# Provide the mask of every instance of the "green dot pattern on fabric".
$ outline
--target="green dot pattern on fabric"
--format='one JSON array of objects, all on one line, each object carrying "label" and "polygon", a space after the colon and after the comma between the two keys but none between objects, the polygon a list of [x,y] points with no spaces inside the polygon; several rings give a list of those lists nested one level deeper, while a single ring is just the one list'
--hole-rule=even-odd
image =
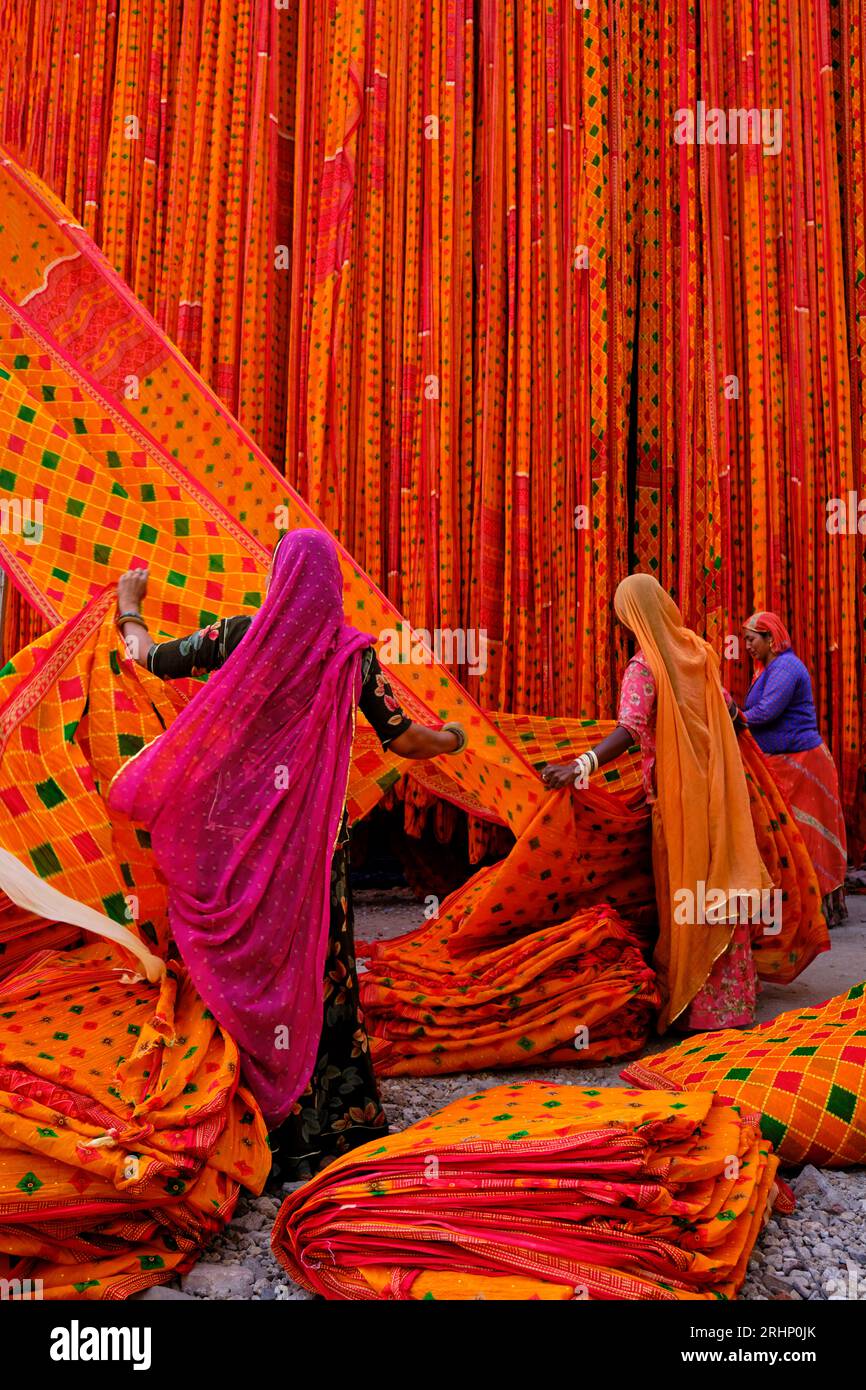
[{"label": "green dot pattern on fabric", "polygon": [[857,1103],[857,1095],[845,1088],[835,1084],[831,1087],[826,1106],[826,1110],[832,1115],[847,1124],[851,1122]]},{"label": "green dot pattern on fabric", "polygon": [[41,878],[46,879],[62,871],[62,866],[51,843],[46,842],[29,851],[31,860],[37,872]]}]

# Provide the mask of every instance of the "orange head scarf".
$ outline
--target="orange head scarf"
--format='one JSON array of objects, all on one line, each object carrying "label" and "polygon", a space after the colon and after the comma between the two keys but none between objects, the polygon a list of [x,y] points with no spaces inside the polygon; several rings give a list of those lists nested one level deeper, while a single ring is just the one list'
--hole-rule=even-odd
[{"label": "orange head scarf", "polygon": [[678,606],[651,575],[633,574],[620,583],[613,598],[616,614],[637,638],[656,685],[656,756],[657,802],[653,815],[654,851],[660,932],[655,961],[663,996],[660,1031],[681,1013],[704,984],[716,958],[727,948],[735,926],[725,910],[711,923],[676,921],[688,913],[686,889],[695,905],[721,890],[729,903],[731,895],[772,887],[757,848],[742,760],[721,684],[718,656],[708,644],[684,624]]}]

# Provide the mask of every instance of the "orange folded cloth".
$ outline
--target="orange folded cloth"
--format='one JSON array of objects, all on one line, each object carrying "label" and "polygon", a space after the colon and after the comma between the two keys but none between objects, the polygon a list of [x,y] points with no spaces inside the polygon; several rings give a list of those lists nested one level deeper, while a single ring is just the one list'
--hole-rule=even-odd
[{"label": "orange folded cloth", "polygon": [[674,1097],[620,1088],[589,1089],[535,1082],[474,1092],[406,1130],[346,1154],[288,1198],[277,1217],[271,1247],[293,1280],[330,1299],[702,1299],[735,1297],[743,1281],[753,1245],[772,1206],[791,1211],[791,1196],[776,1183],[777,1160],[751,1118],[700,1092]]},{"label": "orange folded cloth", "polygon": [[201,1251],[231,1218],[241,1186],[260,1193],[271,1165],[264,1123],[253,1099],[239,1085],[238,1049],[205,1008],[181,967],[170,965],[160,985],[148,984],[101,942],[69,953],[41,952],[0,984],[0,1279],[28,1281],[47,1299],[121,1298],[190,1269]]},{"label": "orange folded cloth", "polygon": [[726,1030],[692,1036],[664,1052],[630,1065],[622,1076],[634,1084],[668,1090],[713,1090],[723,1102],[760,1112],[761,1130],[784,1162],[842,1167],[866,1163],[866,984],[859,983],[820,1006],[790,1010],[755,1028]]}]

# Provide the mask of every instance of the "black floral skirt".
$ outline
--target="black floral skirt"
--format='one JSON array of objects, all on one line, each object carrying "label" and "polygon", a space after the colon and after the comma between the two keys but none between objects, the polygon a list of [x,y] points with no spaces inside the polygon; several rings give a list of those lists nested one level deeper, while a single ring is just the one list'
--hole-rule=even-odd
[{"label": "black floral skirt", "polygon": [[331,872],[329,941],[325,967],[322,1034],[316,1064],[307,1088],[297,1099],[287,1120],[270,1136],[281,1181],[306,1180],[339,1155],[387,1133],[387,1121],[380,1102],[369,1050],[369,1042],[360,1009],[354,942],[354,922],[349,873],[348,844],[339,844],[334,853]]}]

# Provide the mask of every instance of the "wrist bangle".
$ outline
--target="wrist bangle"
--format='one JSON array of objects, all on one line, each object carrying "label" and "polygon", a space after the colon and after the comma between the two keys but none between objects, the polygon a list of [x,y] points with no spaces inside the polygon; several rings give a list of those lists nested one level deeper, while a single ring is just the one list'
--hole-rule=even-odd
[{"label": "wrist bangle", "polygon": [[146,621],[140,613],[136,612],[126,612],[118,615],[115,621],[116,626],[120,629],[125,622],[129,622],[137,624],[146,629],[147,625]]},{"label": "wrist bangle", "polygon": [[585,785],[591,775],[597,770],[599,765],[597,756],[593,750],[589,750],[576,759],[574,765],[574,786],[580,789]]},{"label": "wrist bangle", "polygon": [[454,749],[448,751],[448,755],[452,756],[462,751],[466,747],[467,741],[467,736],[464,728],[459,722],[451,721],[444,724],[442,727],[442,732],[450,732],[456,735],[458,740],[457,744]]}]

